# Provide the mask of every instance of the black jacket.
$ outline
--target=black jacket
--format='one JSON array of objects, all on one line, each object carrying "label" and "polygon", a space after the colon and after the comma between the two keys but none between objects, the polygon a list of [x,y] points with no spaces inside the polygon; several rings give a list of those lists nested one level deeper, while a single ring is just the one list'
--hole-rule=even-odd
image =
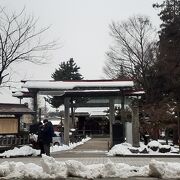
[{"label": "black jacket", "polygon": [[52,138],[54,135],[54,131],[53,126],[51,122],[47,122],[44,126],[43,131],[43,135],[42,139],[43,137],[43,142],[44,144],[48,144],[52,143]]}]

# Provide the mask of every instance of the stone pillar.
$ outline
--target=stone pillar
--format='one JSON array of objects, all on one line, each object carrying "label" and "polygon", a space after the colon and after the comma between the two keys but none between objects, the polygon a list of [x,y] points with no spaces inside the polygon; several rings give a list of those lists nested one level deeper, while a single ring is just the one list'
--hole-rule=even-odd
[{"label": "stone pillar", "polygon": [[109,114],[110,128],[110,146],[114,145],[113,144],[113,132],[112,125],[115,121],[115,116],[114,112],[115,114],[114,110],[115,112],[114,107],[114,98],[112,97],[110,98],[109,99]]},{"label": "stone pillar", "polygon": [[138,100],[134,100],[132,106],[132,141],[133,141],[132,143],[133,147],[137,147],[141,146],[139,144],[140,140],[139,125],[139,111]]},{"label": "stone pillar", "polygon": [[126,122],[126,126],[125,127],[126,131],[125,132],[126,142],[130,144],[134,144],[132,142],[132,123],[130,122]]},{"label": "stone pillar", "polygon": [[70,98],[66,97],[65,97],[64,101],[64,105],[65,111],[64,109],[65,114],[64,123],[64,143],[67,145],[69,145],[69,112],[70,102]]}]

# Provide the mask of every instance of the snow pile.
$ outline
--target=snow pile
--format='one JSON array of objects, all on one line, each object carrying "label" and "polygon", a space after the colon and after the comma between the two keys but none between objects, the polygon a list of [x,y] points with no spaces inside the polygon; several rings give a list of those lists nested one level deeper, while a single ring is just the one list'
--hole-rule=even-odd
[{"label": "snow pile", "polygon": [[106,154],[109,156],[126,155],[131,155],[133,154],[138,155],[143,154],[160,155],[177,155],[177,154],[179,151],[179,149],[174,147],[172,147],[169,145],[162,145],[157,141],[152,141],[147,144],[149,145],[145,145],[142,143],[140,143],[140,147],[136,148],[137,147],[132,147],[132,145],[128,143],[124,143],[118,144],[112,147],[110,151]]},{"label": "snow pile", "polygon": [[111,156],[116,155],[120,155],[131,154],[130,150],[128,149],[133,147],[132,146],[132,145],[128,143],[121,143],[123,144],[118,144],[112,147],[111,150],[106,154]]},{"label": "snow pile", "polygon": [[125,178],[133,176],[147,176],[149,172],[148,168],[146,167],[138,167],[130,166],[126,164],[122,163],[114,163],[109,160],[107,163],[103,164],[94,164],[85,166],[85,165],[79,162],[72,160],[70,160],[66,162],[66,163],[69,175],[75,177],[80,177],[90,179],[98,178],[117,177]]},{"label": "snow pile", "polygon": [[47,156],[43,155],[41,159],[41,166],[35,165],[37,164],[31,163],[25,164],[21,162],[8,162],[6,161],[0,164],[0,177],[3,177],[7,179],[54,179],[71,177],[75,177],[91,179],[97,178],[120,177],[118,178],[139,177],[153,177],[165,179],[176,178],[180,178],[180,163],[169,163],[152,160],[148,165],[141,167],[131,166],[124,163],[114,163],[109,160],[106,164],[99,164],[85,165],[80,162],[74,160],[70,160],[62,162],[57,161],[52,157]]},{"label": "snow pile", "polygon": [[43,168],[33,163],[23,164],[25,163],[20,162],[14,163],[16,162],[8,162],[6,161],[0,164],[0,177],[6,177],[6,179],[15,179],[32,178],[38,179],[42,178],[46,178],[51,177],[47,174],[44,174],[43,172]]},{"label": "snow pile", "polygon": [[49,175],[52,177],[50,178],[66,178],[68,174],[68,172],[67,167],[65,162],[61,162],[55,161],[55,159],[51,157],[44,155],[42,155],[41,164],[44,172]]},{"label": "snow pile", "polygon": [[52,179],[59,178],[76,177],[92,179],[97,178],[118,177],[122,177],[124,178],[134,176],[148,176],[149,170],[148,166],[142,167],[138,167],[130,166],[126,164],[122,163],[113,163],[110,161],[104,164],[101,164],[85,165],[80,162],[73,160],[69,160],[64,162],[60,162],[56,161],[53,157],[48,157],[50,156],[43,155],[41,161],[41,166],[31,163],[25,164],[21,162],[7,162],[7,161],[0,164],[0,177],[4,177],[7,179],[11,179],[15,178],[24,179],[28,178],[37,179],[48,178]]},{"label": "snow pile", "polygon": [[[36,156],[40,155],[40,150],[33,149],[32,147],[26,145],[24,146],[23,146],[19,148],[15,147],[14,149],[5,151],[4,153],[0,153],[0,157],[11,157],[28,156]],[[82,141],[75,143],[70,143],[70,144],[68,147],[67,145],[57,146],[58,145],[52,146],[50,147],[50,151],[51,153],[54,152],[68,150],[72,149],[80,145],[85,143],[87,141],[91,139],[90,137],[86,137],[85,139],[82,139]],[[35,137],[34,135],[33,137]]]},{"label": "snow pile", "polygon": [[171,178],[176,179],[174,178],[179,179],[180,177],[180,163],[176,163],[162,162],[154,160],[152,160],[149,165],[149,175],[151,176],[160,178],[165,179],[169,179]]},{"label": "snow pile", "polygon": [[148,143],[148,147],[159,147],[161,144],[157,141],[154,140]]},{"label": "snow pile", "polygon": [[32,147],[26,145],[24,146],[23,146],[19,148],[15,147],[14,149],[6,151],[5,152],[0,154],[0,157],[8,157],[23,156],[36,156],[40,154],[40,150],[33,149]]},{"label": "snow pile", "polygon": [[78,146],[83,144],[92,138],[88,137],[87,137],[83,139],[79,142],[75,143],[70,143],[68,147],[68,145],[64,145],[64,143],[62,146],[54,145],[56,146],[51,146],[50,148],[50,152],[54,152],[66,150],[70,150]]}]

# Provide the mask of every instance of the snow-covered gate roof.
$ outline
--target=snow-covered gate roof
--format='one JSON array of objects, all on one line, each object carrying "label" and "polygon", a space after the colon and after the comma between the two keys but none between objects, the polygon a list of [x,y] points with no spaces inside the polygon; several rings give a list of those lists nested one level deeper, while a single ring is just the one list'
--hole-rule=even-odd
[{"label": "snow-covered gate roof", "polygon": [[47,89],[60,90],[70,90],[78,88],[85,89],[89,88],[93,89],[102,88],[123,88],[132,87],[134,86],[134,82],[129,80],[128,81],[110,80],[89,80],[71,81],[43,81],[35,80],[37,81],[28,80],[26,81],[23,82],[25,83],[21,86],[24,88],[33,89],[39,89],[43,90]]}]

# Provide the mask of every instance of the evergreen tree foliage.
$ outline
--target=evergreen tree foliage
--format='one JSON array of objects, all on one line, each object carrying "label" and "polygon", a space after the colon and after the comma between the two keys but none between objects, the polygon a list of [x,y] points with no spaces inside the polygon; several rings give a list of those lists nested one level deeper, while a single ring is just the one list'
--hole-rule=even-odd
[{"label": "evergreen tree foliage", "polygon": [[81,74],[79,72],[80,67],[77,66],[73,59],[74,58],[70,58],[70,60],[66,62],[62,62],[59,66],[59,68],[55,70],[56,71],[52,74],[52,78],[56,81],[72,80],[82,80],[83,78]]},{"label": "evergreen tree foliage", "polygon": [[[55,71],[52,75],[52,78],[56,81],[65,81],[82,80],[83,78],[81,74],[79,73],[80,67],[74,62],[73,58],[70,58],[70,60],[66,62],[63,62],[60,64],[58,69],[55,69]],[[60,96],[55,96],[49,99],[49,103],[55,108],[57,108],[64,103],[64,98],[63,98]]]},{"label": "evergreen tree foliage", "polygon": [[179,91],[180,85],[180,0],[167,0],[160,4],[155,4],[154,7],[158,8],[161,10],[159,14],[160,19],[162,20],[161,29],[159,32],[160,41],[159,42],[159,54],[157,67],[158,75],[157,77],[160,81],[162,92],[167,96],[171,96],[177,100],[179,100],[179,95],[180,95]]},{"label": "evergreen tree foliage", "polygon": [[[177,135],[177,120],[179,113],[180,109],[179,105],[180,97],[180,91],[179,93],[180,85],[180,0],[165,0],[161,3],[154,4],[153,7],[159,9],[159,16],[162,22],[160,26],[158,47],[157,50],[157,60],[150,70],[148,75],[149,81],[151,85],[151,92],[150,101],[143,106],[143,110],[148,114],[149,120],[152,123],[147,123],[147,127],[152,130],[152,139],[154,133],[158,136],[153,138],[158,138],[159,134],[159,128],[165,128],[165,130],[169,129],[173,129],[173,142],[176,143],[178,139]],[[157,133],[155,132],[157,128]]]}]

